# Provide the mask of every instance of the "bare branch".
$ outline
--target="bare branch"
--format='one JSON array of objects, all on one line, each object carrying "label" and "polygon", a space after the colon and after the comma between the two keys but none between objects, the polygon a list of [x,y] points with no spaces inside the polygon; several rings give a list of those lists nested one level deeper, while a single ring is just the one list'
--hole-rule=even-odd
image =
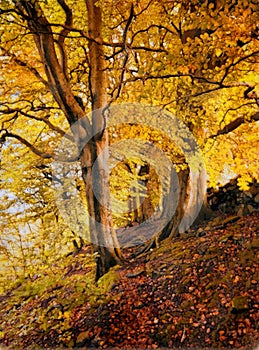
[{"label": "bare branch", "polygon": [[124,29],[123,36],[123,40],[124,48],[127,44],[126,43],[127,35],[130,25],[134,17],[134,8],[133,3],[131,6],[129,18],[128,19],[126,25]]},{"label": "bare branch", "polygon": [[220,82],[222,85],[224,81],[227,77],[230,71],[230,69],[234,67],[243,61],[244,61],[250,58],[258,55],[259,54],[259,50],[257,51],[255,51],[245,56],[241,57],[235,62],[233,62],[227,67],[226,68],[225,72]]},{"label": "bare branch", "polygon": [[4,142],[6,138],[14,138],[16,139],[24,145],[28,147],[33,153],[41,157],[41,158],[50,159],[54,159],[54,155],[52,154],[43,152],[38,149],[32,144],[22,137],[21,136],[14,133],[12,133],[6,130],[1,130],[2,134],[1,135],[0,141],[3,142]]},{"label": "bare branch", "polygon": [[1,129],[0,132],[0,143],[2,144],[5,142],[7,138],[13,138],[17,140],[22,144],[29,148],[33,153],[42,158],[47,159],[52,159],[57,161],[71,163],[75,162],[79,160],[80,154],[79,152],[74,156],[70,158],[65,157],[63,158],[51,153],[44,152],[35,147],[34,145],[27,140],[20,136],[5,129]]}]

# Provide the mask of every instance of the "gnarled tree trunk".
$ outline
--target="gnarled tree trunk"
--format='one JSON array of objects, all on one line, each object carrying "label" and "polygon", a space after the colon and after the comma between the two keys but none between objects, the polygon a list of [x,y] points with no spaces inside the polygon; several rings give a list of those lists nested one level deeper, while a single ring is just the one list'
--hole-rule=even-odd
[{"label": "gnarled tree trunk", "polygon": [[[140,252],[140,254],[147,252],[149,249],[153,248],[158,247],[160,242],[161,242],[167,238],[172,238],[180,232],[178,230],[186,209],[189,197],[190,185],[190,172],[188,167],[187,169],[183,170],[178,173],[179,188],[179,192],[178,201],[174,215],[168,217],[168,207],[163,209],[167,212],[163,214],[163,217],[168,219],[168,221],[164,228],[159,232],[158,232],[152,240],[148,242],[144,248]],[[169,197],[173,200],[177,200],[170,194],[174,193],[175,186],[172,182],[175,176],[171,176],[170,192]],[[167,203],[169,205],[171,204]]]}]

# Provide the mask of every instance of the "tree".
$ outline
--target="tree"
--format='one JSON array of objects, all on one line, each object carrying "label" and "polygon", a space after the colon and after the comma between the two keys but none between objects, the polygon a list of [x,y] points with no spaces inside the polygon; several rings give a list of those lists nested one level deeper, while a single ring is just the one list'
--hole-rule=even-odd
[{"label": "tree", "polygon": [[[253,1],[238,0],[234,3],[230,1],[158,1],[152,0],[124,2],[108,0],[103,2],[92,0],[79,1],[69,0],[24,0],[18,1],[5,0],[0,6],[1,26],[1,93],[0,97],[1,129],[1,140],[6,148],[11,147],[11,139],[17,151],[21,144],[40,157],[46,160],[54,158],[54,152],[61,137],[69,137],[64,130],[67,125],[75,125],[73,138],[83,146],[78,157],[85,186],[85,194],[90,215],[90,232],[97,258],[97,279],[112,266],[121,261],[122,257],[113,227],[110,206],[106,147],[109,143],[106,125],[106,113],[112,103],[127,102],[148,103],[166,108],[175,114],[189,127],[206,156],[211,183],[215,185],[219,180],[218,168],[222,170],[227,162],[229,169],[242,174],[246,184],[252,176],[257,177],[256,135],[258,128],[258,97],[257,88],[258,80],[253,73],[258,69],[258,4]],[[176,232],[187,206],[189,177],[187,168],[179,176],[181,187],[181,196],[176,214],[161,233],[160,240]],[[245,165],[247,161],[242,154],[250,143],[250,170]],[[90,119],[85,117],[92,110]],[[219,157],[219,150],[223,156]]]},{"label": "tree", "polygon": [[[92,99],[92,107],[93,113],[92,124],[85,118],[85,129],[75,136],[85,139],[85,134],[93,132],[94,138],[86,144],[80,155],[80,159],[83,177],[86,187],[86,196],[91,217],[90,224],[91,233],[94,242],[98,242],[96,249],[99,253],[97,260],[97,279],[106,272],[112,266],[119,262],[121,255],[116,239],[112,232],[111,215],[109,211],[109,196],[105,154],[101,153],[108,141],[107,136],[107,131],[102,128],[103,122],[102,110],[106,107],[106,83],[103,47],[98,42],[102,43],[102,24],[101,9],[95,5],[96,1],[86,1],[89,27],[89,64],[90,68],[89,79],[89,88]],[[51,92],[54,99],[65,115],[70,125],[80,119],[85,117],[85,112],[73,92],[67,76],[66,54],[64,48],[64,40],[71,30],[73,17],[71,8],[63,1],[58,2],[65,14],[66,18],[64,27],[60,32],[56,41],[50,23],[46,17],[38,1],[19,1],[14,3],[14,7],[10,12],[16,14],[27,25],[27,29],[32,35],[40,57],[44,65],[45,78],[44,79],[36,69],[30,69]],[[51,155],[36,150],[33,145],[17,135],[16,138],[44,158],[50,158]],[[93,181],[99,183],[96,187],[104,199],[105,206],[100,204],[93,192]],[[94,174],[97,178],[93,179],[92,165],[97,160],[98,166]],[[14,136],[4,129],[3,138]],[[95,226],[96,221],[102,223],[98,230]],[[60,51],[60,57],[58,57],[56,45]],[[15,61],[19,64],[24,65],[19,61]],[[98,155],[103,154],[103,159]]]}]

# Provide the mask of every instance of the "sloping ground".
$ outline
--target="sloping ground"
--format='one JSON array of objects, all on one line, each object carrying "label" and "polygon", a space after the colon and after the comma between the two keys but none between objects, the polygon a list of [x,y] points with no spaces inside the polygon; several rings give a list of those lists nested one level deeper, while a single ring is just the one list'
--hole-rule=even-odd
[{"label": "sloping ground", "polygon": [[[102,279],[97,287],[90,286],[92,266],[83,255],[75,257],[70,263],[43,292],[28,291],[26,298],[23,287],[18,285],[15,290],[2,297],[0,304],[0,334],[2,338],[0,343],[17,349],[60,348],[64,347],[141,349],[172,348],[197,348],[254,349],[259,342],[259,291],[258,286],[259,268],[258,264],[259,250],[259,213],[253,213],[245,217],[222,220],[213,229],[208,225],[177,238],[172,242],[167,241],[158,249],[136,259],[129,258],[123,267],[115,269]],[[40,277],[34,283],[38,285],[44,278]]]}]

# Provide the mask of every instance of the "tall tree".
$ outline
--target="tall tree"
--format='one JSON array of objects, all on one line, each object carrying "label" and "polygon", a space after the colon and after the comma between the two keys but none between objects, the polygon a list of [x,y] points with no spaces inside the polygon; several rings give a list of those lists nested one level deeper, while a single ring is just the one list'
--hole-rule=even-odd
[{"label": "tall tree", "polygon": [[[72,127],[80,149],[79,159],[85,187],[85,194],[90,214],[90,229],[97,260],[97,278],[122,259],[112,222],[108,181],[107,157],[108,133],[105,126],[107,108],[114,102],[133,102],[148,103],[166,108],[177,115],[191,130],[204,152],[211,183],[216,184],[219,178],[218,169],[223,170],[226,163],[230,171],[243,174],[244,184],[253,176],[259,178],[257,165],[258,97],[258,79],[254,73],[258,68],[258,3],[252,0],[222,1],[163,1],[149,0],[139,1],[53,0],[4,0],[0,4],[1,56],[0,98],[1,138],[4,154],[13,147],[13,153],[20,154],[20,144],[27,147],[38,156],[48,160],[52,159],[61,137],[69,137],[64,131],[67,124],[78,126]],[[161,239],[176,231],[187,204],[189,176],[186,169],[181,174],[180,182],[182,190],[176,215],[162,233]],[[246,167],[247,159],[243,155],[249,144],[250,167]],[[163,144],[163,135],[156,144]],[[86,117],[90,110],[92,117]],[[17,165],[20,159],[14,159]],[[24,174],[19,173],[20,180]]]}]

